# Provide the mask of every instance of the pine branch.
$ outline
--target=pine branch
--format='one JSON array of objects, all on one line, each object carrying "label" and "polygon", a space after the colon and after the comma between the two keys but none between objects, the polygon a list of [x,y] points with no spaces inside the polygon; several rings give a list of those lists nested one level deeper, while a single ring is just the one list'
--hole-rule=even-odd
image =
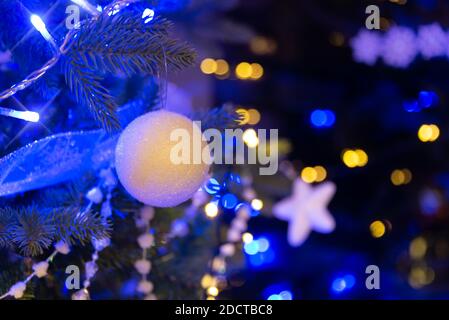
[{"label": "pine branch", "polygon": [[241,115],[237,114],[232,104],[225,104],[223,106],[209,110],[207,113],[199,114],[194,115],[194,119],[201,120],[202,124],[202,129],[206,130],[210,128],[214,128],[220,130],[235,128],[239,126],[239,121],[242,120]]},{"label": "pine branch", "polygon": [[81,209],[77,206],[73,206],[48,210],[49,209],[42,210],[34,206],[15,209],[11,208],[0,208],[0,248],[3,247],[17,246],[25,256],[34,256],[42,254],[45,249],[49,248],[54,241],[63,240],[71,244],[78,240],[81,244],[85,244],[93,238],[102,238],[109,237],[110,225],[101,218],[99,214],[87,212],[81,215],[79,213]]},{"label": "pine branch", "polygon": [[102,127],[109,131],[113,131],[121,127],[115,113],[116,105],[108,90],[102,86],[101,82],[102,78],[98,76],[95,72],[72,56],[68,56],[63,60],[63,65],[66,82],[73,93],[77,102],[88,107],[93,115],[94,119],[101,124]]},{"label": "pine branch", "polygon": [[80,215],[78,207],[63,207],[65,208],[54,209],[50,215],[53,224],[55,225],[56,231],[55,235],[57,239],[62,239],[72,245],[75,241],[79,241],[81,244],[85,244],[93,238],[101,239],[104,238],[109,238],[110,225],[104,221],[98,213],[86,212]]},{"label": "pine branch", "polygon": [[109,73],[130,75],[134,74],[153,75],[171,70],[179,70],[194,63],[195,52],[183,42],[169,38],[168,31],[172,24],[164,19],[156,17],[152,21],[145,23],[141,16],[141,11],[134,9],[126,9],[115,15],[108,15],[106,11],[96,19],[92,19],[82,26],[68,54],[79,58],[84,65]]}]

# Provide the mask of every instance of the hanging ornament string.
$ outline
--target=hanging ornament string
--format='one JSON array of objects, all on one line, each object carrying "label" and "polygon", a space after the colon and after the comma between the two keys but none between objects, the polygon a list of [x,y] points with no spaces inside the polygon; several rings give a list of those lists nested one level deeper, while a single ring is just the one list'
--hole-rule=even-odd
[{"label": "hanging ornament string", "polygon": [[0,296],[0,301],[10,296],[16,299],[22,298],[25,292],[28,283],[35,277],[41,278],[46,277],[50,261],[51,263],[55,257],[58,253],[61,254],[66,255],[70,252],[70,248],[68,244],[64,241],[60,241],[55,244],[55,249],[51,255],[45,260],[37,263],[33,265],[33,271],[25,280],[16,283],[10,288],[8,292]]},{"label": "hanging ornament string", "polygon": [[137,272],[141,275],[141,279],[138,284],[137,289],[137,293],[145,295],[144,300],[156,300],[157,298],[153,291],[154,287],[153,283],[149,281],[148,276],[151,271],[151,262],[148,258],[148,250],[153,246],[154,242],[154,236],[150,232],[150,222],[154,217],[155,212],[153,207],[148,206],[144,206],[140,211],[136,220],[136,226],[144,230],[144,233],[140,235],[137,239],[138,244],[142,249],[142,255],[141,259],[137,260],[134,265]]},{"label": "hanging ornament string", "polygon": [[[96,187],[90,190],[86,195],[86,197],[90,202],[98,205],[102,203],[101,210],[101,216],[104,224],[107,225],[107,220],[112,215],[111,204],[112,192],[117,184],[117,180],[114,175],[112,169],[110,168],[101,170],[100,177],[102,179],[101,186],[107,189],[106,201],[104,201],[103,193],[99,187]],[[110,246],[111,242],[110,238],[104,238],[100,239],[92,238],[92,245],[94,248],[94,252],[92,253],[91,260],[85,263],[85,279],[83,283],[83,288],[72,295],[72,300],[90,300],[89,288],[91,284],[91,281],[95,276],[98,271],[98,267],[97,262],[101,251]]]},{"label": "hanging ornament string", "polygon": [[225,287],[226,283],[224,274],[226,273],[226,260],[235,255],[236,249],[236,244],[242,241],[242,237],[248,227],[249,220],[251,219],[251,208],[249,203],[256,199],[256,193],[252,186],[252,177],[248,175],[241,180],[244,188],[243,192],[243,196],[246,203],[241,203],[236,210],[236,214],[231,223],[227,233],[226,242],[220,245],[218,254],[210,261],[210,273],[205,274],[202,278],[201,283],[202,288],[206,290],[207,300],[215,300],[221,289]]}]

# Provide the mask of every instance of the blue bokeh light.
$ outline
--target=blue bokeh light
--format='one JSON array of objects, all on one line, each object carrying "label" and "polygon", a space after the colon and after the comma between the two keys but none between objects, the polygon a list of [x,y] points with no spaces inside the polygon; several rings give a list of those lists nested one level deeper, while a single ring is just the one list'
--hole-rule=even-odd
[{"label": "blue bokeh light", "polygon": [[244,245],[244,250],[246,254],[251,255],[257,255],[255,254],[259,253],[259,246],[258,241],[254,240],[254,241],[249,242]]},{"label": "blue bokeh light", "polygon": [[354,287],[356,281],[355,277],[351,274],[347,274],[346,276],[340,277],[335,278],[332,283],[331,288],[333,292],[338,294],[351,289]]},{"label": "blue bokeh light", "polygon": [[219,182],[214,178],[210,178],[209,180],[204,187],[204,190],[208,193],[212,195],[215,194],[221,190],[221,187]]},{"label": "blue bokeh light", "polygon": [[221,199],[221,203],[224,208],[228,209],[232,209],[238,204],[238,200],[236,196],[230,193],[228,193],[224,195],[223,196]]},{"label": "blue bokeh light", "polygon": [[311,124],[315,127],[321,128],[322,127],[331,127],[334,125],[336,118],[334,112],[330,110],[325,110],[317,109],[312,112],[310,116],[310,120]]}]

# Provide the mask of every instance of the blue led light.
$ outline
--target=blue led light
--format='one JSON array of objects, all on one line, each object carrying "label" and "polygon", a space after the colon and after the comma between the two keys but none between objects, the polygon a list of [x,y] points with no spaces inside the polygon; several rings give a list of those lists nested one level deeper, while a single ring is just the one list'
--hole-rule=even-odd
[{"label": "blue led light", "polygon": [[346,288],[347,287],[346,282],[343,278],[336,278],[332,283],[332,290],[337,293],[339,293],[343,292]]},{"label": "blue led light", "polygon": [[429,91],[421,91],[420,93],[419,91],[418,100],[419,106],[422,108],[427,108],[431,107],[437,103],[438,98],[436,94],[436,93]]},{"label": "blue led light", "polygon": [[351,289],[353,287],[354,287],[356,280],[354,276],[350,274],[346,275],[342,278],[344,279],[346,284],[346,288]]},{"label": "blue led light", "polygon": [[418,101],[414,100],[410,101],[406,101],[403,103],[403,107],[405,111],[410,112],[417,112],[421,111],[421,109],[418,103]]},{"label": "blue led light", "polygon": [[257,240],[258,244],[258,248],[259,252],[265,252],[269,249],[270,245],[269,241],[265,238],[261,238]]},{"label": "blue led light", "polygon": [[330,127],[334,125],[336,119],[335,116],[334,112],[330,110],[325,110],[317,109],[312,112],[310,116],[310,120],[311,124],[315,127]]},{"label": "blue led light", "polygon": [[269,296],[267,300],[282,300],[282,297],[278,294],[273,294]]},{"label": "blue led light", "polygon": [[279,296],[281,297],[281,300],[292,300],[293,298],[293,296],[291,292],[287,290],[283,290],[285,291],[280,292]]},{"label": "blue led light", "polygon": [[238,201],[237,197],[234,195],[230,193],[226,194],[221,198],[221,203],[223,207],[227,209],[231,209],[235,207],[237,205]]},{"label": "blue led light", "polygon": [[206,185],[204,186],[204,190],[208,193],[212,195],[217,193],[221,188],[220,183],[214,178],[210,178]]},{"label": "blue led light", "polygon": [[244,247],[244,251],[249,255],[256,255],[259,251],[259,246],[258,241],[255,240],[245,244]]},{"label": "blue led light", "polygon": [[146,24],[154,19],[155,11],[149,8],[146,8],[143,13],[142,15],[142,19],[145,19],[144,23]]},{"label": "blue led light", "polygon": [[336,293],[341,293],[354,287],[356,280],[354,276],[350,274],[347,274],[346,276],[340,277],[335,278],[332,283],[332,291]]}]

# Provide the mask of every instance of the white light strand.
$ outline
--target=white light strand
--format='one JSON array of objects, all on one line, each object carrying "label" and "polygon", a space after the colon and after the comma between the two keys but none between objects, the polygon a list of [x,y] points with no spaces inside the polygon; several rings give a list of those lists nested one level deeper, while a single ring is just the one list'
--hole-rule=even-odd
[{"label": "white light strand", "polygon": [[78,5],[88,12],[90,14],[93,16],[97,16],[99,15],[101,11],[100,11],[94,6],[87,1],[85,0],[70,0],[74,3]]},{"label": "white light strand", "polygon": [[63,242],[64,241],[60,241],[55,244],[55,249],[51,255],[45,260],[41,262],[37,263],[33,265],[33,271],[24,281],[18,282],[11,287],[8,292],[0,296],[0,301],[10,296],[16,298],[14,299],[19,299],[23,297],[25,291],[28,283],[35,277],[41,278],[46,276],[49,264],[54,258],[58,253],[65,255],[70,252],[70,248],[67,243]]},{"label": "white light strand", "polygon": [[137,272],[141,275],[141,279],[138,284],[137,289],[138,294],[144,294],[144,300],[156,300],[157,298],[153,292],[154,286],[152,282],[148,280],[148,276],[151,271],[151,261],[147,259],[148,251],[154,244],[154,236],[150,232],[150,222],[154,217],[154,208],[146,206],[141,209],[137,218],[136,219],[136,223],[137,227],[143,229],[144,233],[139,236],[137,240],[138,244],[142,249],[142,255],[141,259],[137,260],[134,265]]},{"label": "white light strand", "polygon": [[39,113],[30,111],[20,111],[12,109],[0,107],[0,115],[6,116],[31,122],[38,122],[40,118],[40,117]]},{"label": "white light strand", "polygon": [[[102,203],[101,212],[101,217],[105,225],[108,218],[112,215],[111,206],[112,191],[113,191],[117,184],[117,180],[114,175],[111,168],[101,170],[100,175],[102,187],[107,189],[108,193],[105,201],[103,203],[103,194],[100,188],[96,187],[87,192],[86,198],[89,199],[91,204],[98,204]],[[99,258],[99,253],[110,245],[111,242],[109,238],[105,238],[101,239],[92,239],[92,244],[94,248],[94,251],[91,257],[91,260],[85,263],[85,279],[83,283],[83,288],[72,295],[72,300],[90,300],[89,288],[91,284],[91,281],[95,276],[98,271],[98,267],[97,262]]]},{"label": "white light strand", "polygon": [[[256,196],[255,190],[251,188],[252,181],[252,176],[241,180],[244,188],[243,195],[244,198],[247,203],[243,204],[236,210],[236,214],[231,222],[230,227],[227,232],[227,237],[226,242],[221,245],[219,249],[219,254],[212,259],[210,263],[210,267],[213,275],[218,275],[222,278],[226,270],[226,259],[235,255],[236,244],[242,241],[242,235],[247,229],[249,221],[251,217],[251,208],[250,203]],[[219,292],[217,287],[216,287],[219,281],[214,277],[209,285],[203,287],[208,295],[208,299],[215,299]],[[213,291],[209,289],[213,287]],[[206,274],[205,277],[210,276]]]}]

